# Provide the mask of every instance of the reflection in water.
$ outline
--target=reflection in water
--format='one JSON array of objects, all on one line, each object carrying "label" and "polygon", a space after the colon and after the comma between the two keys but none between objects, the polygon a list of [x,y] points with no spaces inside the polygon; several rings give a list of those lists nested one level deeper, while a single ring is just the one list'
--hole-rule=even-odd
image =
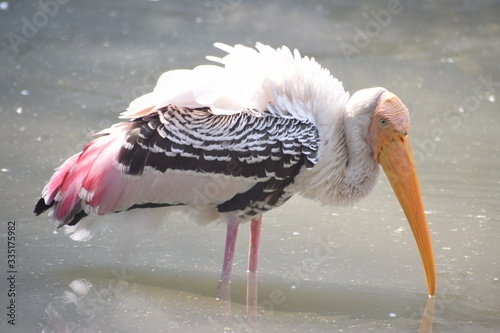
[{"label": "reflection in water", "polygon": [[[276,46],[288,45],[316,58],[352,91],[365,86],[385,86],[405,99],[412,116],[412,143],[433,239],[439,280],[438,296],[428,302],[435,302],[433,332],[498,332],[500,327],[500,167],[498,136],[500,89],[500,66],[499,1],[400,1],[403,9],[348,61],[339,45],[355,45],[355,39],[391,1],[283,1],[208,0],[186,4],[186,0],[154,1],[67,1],[54,16],[46,14],[38,1],[7,1],[9,9],[0,11],[0,28],[6,35],[0,53],[1,98],[0,183],[3,195],[0,203],[1,221],[16,220],[23,226],[18,245],[23,246],[23,282],[19,289],[20,318],[14,329],[20,332],[82,332],[220,332],[225,327],[215,286],[220,278],[220,253],[224,230],[218,225],[203,228],[176,220],[158,232],[159,236],[139,239],[140,269],[131,270],[136,279],[109,274],[114,259],[108,250],[112,234],[108,233],[91,243],[77,244],[59,234],[53,234],[50,222],[33,219],[31,205],[42,189],[41,179],[48,180],[59,159],[67,158],[88,142],[90,134],[112,124],[133,98],[150,91],[161,73],[174,68],[190,68],[204,61],[204,55],[213,51],[212,42],[253,44],[257,40]],[[416,332],[422,317],[428,296],[415,293],[424,287],[414,243],[385,179],[373,195],[355,209],[328,209],[296,197],[280,211],[271,212],[263,233],[258,308],[260,326],[264,332],[367,332]],[[236,253],[232,295],[232,327],[243,332],[252,330],[245,318],[244,241]],[[23,39],[28,20],[49,17],[32,38]],[[19,53],[11,49],[11,33],[23,38]],[[75,287],[73,280],[89,283],[87,294]],[[120,288],[119,281],[128,282],[128,288]],[[0,325],[0,332],[9,332],[9,327]],[[429,326],[424,316],[421,331]]]},{"label": "reflection in water", "polygon": [[[147,330],[184,332],[196,326],[199,332],[260,332],[274,326],[285,318],[302,318],[306,321],[311,320],[324,322],[323,328],[327,331],[344,324],[349,325],[354,321],[363,320],[366,314],[344,314],[352,312],[350,305],[340,302],[348,308],[333,315],[310,314],[303,312],[287,312],[278,306],[272,309],[267,306],[266,297],[262,297],[259,303],[257,298],[248,298],[246,309],[238,302],[232,302],[215,296],[197,295],[177,291],[167,288],[152,287],[142,283],[155,284],[148,277],[142,276],[138,278],[141,282],[135,282],[136,277],[128,273],[113,271],[114,279],[81,278],[72,281],[64,292],[54,298],[45,308],[46,318],[43,333],[77,332],[81,333],[102,331],[104,328],[121,332],[133,332],[136,326]],[[428,298],[426,309],[407,315],[401,312],[400,319],[408,320],[407,328],[413,326],[416,331],[420,319],[419,333],[432,333],[434,310],[434,298]],[[335,298],[327,293],[312,294],[319,303],[322,294],[325,302],[335,302]],[[368,297],[359,297],[359,291],[352,294],[359,308]],[[387,325],[374,321],[371,327],[384,327]],[[257,281],[258,275],[249,273],[247,278]],[[382,305],[374,303],[369,305],[373,310]],[[283,295],[274,303],[279,303],[285,299]],[[242,286],[241,281],[235,286],[238,290]],[[308,304],[304,309],[312,309]],[[256,295],[256,289],[250,295]],[[416,310],[418,306],[413,305]]]},{"label": "reflection in water", "polygon": [[[43,331],[44,333],[55,332],[98,332],[105,328],[114,328],[121,332],[130,330],[130,328],[120,330],[120,324],[127,327],[125,317],[134,316],[144,312],[156,317],[152,321],[158,320],[160,324],[154,327],[173,329],[181,327],[172,314],[168,315],[158,307],[158,300],[154,299],[146,292],[136,290],[137,285],[124,279],[114,279],[106,281],[97,281],[93,283],[88,279],[83,278],[72,281],[62,295],[55,297],[46,309],[48,319]],[[112,273],[118,276],[117,272]]]},{"label": "reflection in water", "polygon": [[[92,325],[93,319],[96,315],[96,311],[100,311],[105,303],[99,303],[92,299],[94,306],[89,306],[89,303],[85,303],[85,298],[89,293],[93,286],[87,279],[80,279],[72,282],[69,286],[70,290],[64,292],[62,296],[57,297],[47,306],[46,311],[48,315],[50,324],[45,327],[43,332],[70,332],[76,329],[81,330],[90,330]],[[86,301],[90,300],[92,296],[89,296]]]},{"label": "reflection in water", "polygon": [[418,332],[421,333],[431,333],[432,331],[432,327],[434,319],[434,310],[435,306],[434,301],[435,297],[430,297],[427,301],[427,303],[423,313]]},{"label": "reflection in water", "polygon": [[257,326],[259,321],[258,314],[258,272],[253,272],[247,271],[247,294],[246,301],[247,321],[253,326]]}]

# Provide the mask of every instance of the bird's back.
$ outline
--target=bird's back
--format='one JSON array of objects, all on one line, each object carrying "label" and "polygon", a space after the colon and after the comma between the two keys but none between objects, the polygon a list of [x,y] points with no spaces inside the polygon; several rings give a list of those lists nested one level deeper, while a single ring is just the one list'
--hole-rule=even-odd
[{"label": "bird's back", "polygon": [[[347,97],[342,85],[312,59],[303,58],[284,47],[276,50],[258,43],[256,50],[240,46],[231,47],[220,44],[217,46],[230,53],[223,58],[210,58],[222,63],[225,67],[206,65],[197,67],[193,70],[174,70],[162,75],[154,91],[135,100],[121,117],[126,120],[100,132],[79,154],[69,158],[56,172],[43,190],[42,196],[35,209],[36,215],[49,210],[49,215],[59,226],[76,224],[89,215],[99,216],[114,213],[173,206],[210,207],[214,212],[212,217],[228,214],[246,219],[280,205],[296,192],[287,189],[302,168],[312,168],[317,161],[322,125],[331,130],[340,125],[335,120]],[[315,112],[329,120],[327,125]]]}]

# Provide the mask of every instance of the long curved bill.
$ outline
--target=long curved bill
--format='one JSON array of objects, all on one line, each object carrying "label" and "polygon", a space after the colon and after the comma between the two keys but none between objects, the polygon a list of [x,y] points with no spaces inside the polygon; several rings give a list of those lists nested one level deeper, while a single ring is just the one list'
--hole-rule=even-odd
[{"label": "long curved bill", "polygon": [[431,241],[423,206],[415,166],[408,135],[390,142],[384,146],[379,155],[379,162],[382,166],[397,197],[403,209],[411,228],[419,250],[421,257],[426,277],[429,295],[432,296],[435,294],[436,281],[434,259]]}]

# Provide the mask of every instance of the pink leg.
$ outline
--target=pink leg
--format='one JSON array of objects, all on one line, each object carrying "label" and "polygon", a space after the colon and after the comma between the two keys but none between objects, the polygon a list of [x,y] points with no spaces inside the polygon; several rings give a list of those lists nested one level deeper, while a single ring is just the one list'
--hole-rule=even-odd
[{"label": "pink leg", "polygon": [[259,216],[251,220],[251,226],[250,241],[249,250],[248,267],[248,271],[256,273],[258,268],[258,251],[260,239],[261,226],[262,222],[262,215]]},{"label": "pink leg", "polygon": [[221,298],[225,301],[230,301],[230,284],[232,265],[239,223],[237,220],[232,220],[227,223],[226,240],[223,265],[221,277],[221,281],[219,286],[221,294]]},{"label": "pink leg", "polygon": [[250,324],[254,327],[258,326],[257,298],[258,276],[257,270],[258,268],[258,253],[262,220],[262,215],[252,219],[251,222],[250,243],[249,248],[248,269],[247,276],[247,317]]}]

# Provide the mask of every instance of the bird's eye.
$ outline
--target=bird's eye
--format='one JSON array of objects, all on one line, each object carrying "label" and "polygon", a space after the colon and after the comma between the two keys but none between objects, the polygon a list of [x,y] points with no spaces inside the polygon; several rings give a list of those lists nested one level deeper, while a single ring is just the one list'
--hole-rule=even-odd
[{"label": "bird's eye", "polygon": [[379,123],[380,125],[385,127],[385,125],[386,127],[388,123],[386,119],[382,118],[379,120]]}]

